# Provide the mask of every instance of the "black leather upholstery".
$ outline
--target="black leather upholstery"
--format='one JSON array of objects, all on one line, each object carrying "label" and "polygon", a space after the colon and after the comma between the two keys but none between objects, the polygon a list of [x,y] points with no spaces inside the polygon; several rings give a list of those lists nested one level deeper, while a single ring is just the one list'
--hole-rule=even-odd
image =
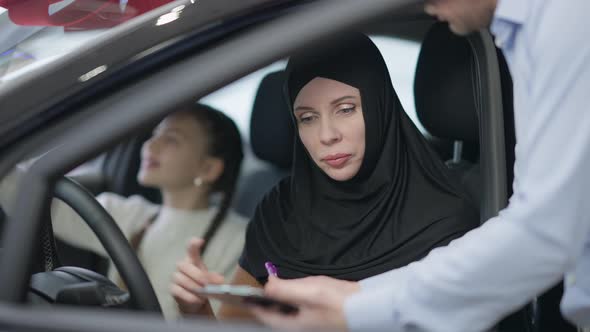
[{"label": "black leather upholstery", "polygon": [[253,216],[257,204],[273,186],[289,173],[292,161],[293,152],[294,125],[289,115],[287,105],[282,92],[285,75],[283,71],[271,73],[264,77],[259,86],[254,103],[251,115],[250,137],[251,147],[255,155],[265,163],[252,171],[246,173],[240,180],[234,203],[234,209],[239,213],[248,217]]},{"label": "black leather upholstery", "polygon": [[479,129],[478,110],[480,103],[480,97],[477,92],[478,78],[474,69],[474,54],[467,39],[453,34],[446,24],[438,23],[432,26],[423,41],[417,63],[414,86],[416,112],[420,121],[429,134],[440,139],[462,142],[463,153],[447,161],[447,166],[457,174],[475,201],[479,203],[481,186],[478,163],[479,145]]},{"label": "black leather upholstery", "polygon": [[415,101],[418,118],[422,124],[433,136],[472,143],[477,143],[479,139],[477,110],[479,103],[479,97],[474,86],[477,82],[476,72],[474,70],[474,55],[466,38],[457,36],[450,32],[446,24],[434,24],[424,39],[418,60],[414,85]]},{"label": "black leather upholstery", "polygon": [[293,149],[294,126],[289,116],[288,109],[282,90],[285,77],[284,71],[278,71],[269,74],[263,78],[259,86],[255,99],[251,115],[250,132],[250,139],[253,152],[259,159],[267,161],[279,168],[284,169],[290,168],[292,161]]}]

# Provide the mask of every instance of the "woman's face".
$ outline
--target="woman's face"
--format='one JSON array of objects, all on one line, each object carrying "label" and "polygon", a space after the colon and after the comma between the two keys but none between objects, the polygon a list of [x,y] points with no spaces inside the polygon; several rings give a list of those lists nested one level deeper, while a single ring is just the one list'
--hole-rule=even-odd
[{"label": "woman's face", "polygon": [[205,131],[195,117],[182,113],[177,113],[168,116],[156,127],[151,138],[142,145],[141,158],[141,165],[138,175],[138,181],[143,185],[157,187],[161,189],[176,190],[194,186],[194,179],[199,175],[207,156],[206,150],[207,144]]},{"label": "woman's face", "polygon": [[315,163],[331,178],[338,181],[345,181],[354,177],[361,167],[365,151],[365,127],[360,93],[358,89],[335,80],[317,77],[305,85],[298,94],[294,102],[294,113],[298,128],[299,137]]}]

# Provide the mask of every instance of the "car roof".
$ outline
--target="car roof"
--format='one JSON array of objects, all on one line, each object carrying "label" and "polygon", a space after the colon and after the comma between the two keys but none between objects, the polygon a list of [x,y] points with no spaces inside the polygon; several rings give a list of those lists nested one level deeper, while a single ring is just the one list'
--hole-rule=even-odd
[{"label": "car roof", "polygon": [[[29,122],[28,127],[33,128],[36,123],[48,121],[57,111],[40,118],[37,116],[60,101],[81,91],[90,86],[97,86],[100,76],[113,78],[115,73],[122,68],[128,67],[131,62],[153,62],[150,56],[161,55],[164,48],[174,45],[178,46],[181,40],[189,38],[211,38],[247,23],[239,20],[247,18],[251,20],[254,13],[264,14],[267,10],[275,12],[287,4],[301,1],[267,0],[246,0],[236,1],[228,0],[206,1],[182,0],[170,3],[126,22],[109,30],[87,43],[58,59],[39,68],[0,85],[0,147],[9,142],[10,133],[25,122]],[[161,24],[162,18],[173,12],[177,14],[177,19]],[[211,32],[217,27],[222,30],[216,34]],[[107,71],[109,75],[97,75]],[[88,80],[95,75],[97,79]],[[199,33],[206,31],[204,35]]]},{"label": "car roof", "polygon": [[[153,60],[156,56],[161,58],[165,53],[163,49],[182,46],[183,41],[196,38],[202,38],[204,43],[228,32],[280,14],[289,9],[317,1],[271,0],[223,0],[209,1],[179,0],[160,7],[108,30],[80,47],[65,55],[17,78],[0,85],[0,148],[16,138],[25,131],[33,129],[38,125],[58,115],[60,110],[54,109],[40,116],[45,111],[50,109],[61,101],[90,87],[100,88],[99,80],[108,78],[122,80],[131,78],[134,73],[130,72],[120,73],[121,69],[129,67],[130,63],[143,63],[148,66],[163,59]],[[413,26],[409,25],[400,30],[386,24],[373,27],[376,33],[389,33],[393,30],[402,37],[410,39],[420,39],[427,27],[423,22]],[[413,17],[424,16],[420,5],[412,5],[403,13],[404,19],[411,21]],[[170,13],[177,13],[174,20],[160,24]],[[113,86],[112,81],[107,84]]]}]

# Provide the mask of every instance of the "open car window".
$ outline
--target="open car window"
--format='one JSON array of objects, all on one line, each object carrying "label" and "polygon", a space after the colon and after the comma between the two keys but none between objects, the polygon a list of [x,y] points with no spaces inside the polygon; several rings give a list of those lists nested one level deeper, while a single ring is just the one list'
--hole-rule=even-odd
[{"label": "open car window", "polygon": [[[140,127],[139,117],[152,120],[163,115],[162,105],[152,102],[158,100],[171,105],[182,99],[193,98],[214,86],[221,86],[231,79],[271,61],[286,53],[279,53],[278,49],[286,50],[293,45],[303,44],[302,38],[309,40],[326,33],[321,28],[329,23],[335,29],[342,29],[343,24],[341,8],[349,8],[344,5],[324,12],[325,17],[313,21],[311,16],[304,21],[309,22],[309,36],[293,34],[289,39],[281,38],[265,44],[261,42],[270,40],[269,31],[259,31],[253,30],[243,38],[228,39],[227,43],[221,43],[218,48],[205,49],[199,56],[190,56],[181,61],[168,63],[162,70],[145,75],[140,82],[135,82],[132,89],[116,89],[90,106],[83,106],[79,113],[61,121],[59,126],[51,127],[44,132],[46,137],[59,142],[72,142],[77,133],[76,145],[62,152],[61,157],[52,159],[51,171],[64,172],[67,168],[80,160],[88,151],[98,152],[100,143],[104,151],[106,144],[105,126],[109,128],[108,136],[121,138]],[[375,39],[387,62],[395,88],[407,113],[415,120],[413,103],[413,75],[417,54],[420,47],[419,43],[402,40],[389,50],[387,44],[392,38],[379,36]],[[232,84],[223,89],[233,98],[225,98],[217,96],[222,90],[208,96],[202,100],[220,108],[233,117],[242,130],[242,135],[247,137],[249,122],[249,109],[259,81],[266,72],[281,68],[284,64],[279,63],[254,74],[257,78],[252,78],[244,97],[237,98],[239,105],[221,103],[227,102],[238,95],[231,93]],[[42,185],[38,185],[40,189],[33,185],[22,193],[29,195],[27,204],[41,207]],[[12,279],[6,272],[4,276],[11,288],[24,288],[23,269],[17,266]],[[267,51],[258,53],[255,59],[251,57],[238,57],[236,50],[254,46]],[[185,84],[179,84],[175,90],[174,97],[161,91],[169,84],[163,80],[172,78]],[[363,6],[349,2],[350,14],[358,15],[371,6],[363,2]],[[32,214],[25,214],[21,208],[22,219],[31,223],[31,228],[36,227],[34,223],[41,219]],[[23,236],[24,232],[16,233],[13,238],[19,240],[21,244],[33,236]],[[9,290],[4,297],[12,301],[18,297]],[[212,61],[205,61],[206,56],[224,65],[222,69]],[[132,107],[142,110],[141,116],[137,112],[133,119]],[[11,253],[16,253],[16,240],[12,240]],[[292,26],[280,25],[288,32],[295,31]],[[249,75],[233,84],[242,84],[249,79]],[[299,24],[296,29],[308,28],[308,24],[303,25]],[[325,18],[334,13],[331,22]],[[18,255],[28,259],[27,251],[23,254]],[[241,73],[232,77],[228,73]],[[373,13],[371,17],[377,17],[377,13]],[[126,117],[124,122],[119,117]],[[203,78],[200,83],[197,77]],[[227,77],[218,74],[225,73]],[[240,114],[239,109],[245,110]],[[97,123],[102,125],[98,129]]]},{"label": "open car window", "polygon": [[[370,36],[380,50],[384,58],[395,89],[406,112],[420,130],[425,132],[417,117],[415,109],[413,87],[415,70],[420,48],[420,42],[386,36]],[[264,76],[272,72],[285,69],[286,60],[282,60],[246,76],[216,91],[201,99],[201,101],[225,112],[236,122],[244,138],[248,140],[250,132],[250,116],[257,89]]]}]

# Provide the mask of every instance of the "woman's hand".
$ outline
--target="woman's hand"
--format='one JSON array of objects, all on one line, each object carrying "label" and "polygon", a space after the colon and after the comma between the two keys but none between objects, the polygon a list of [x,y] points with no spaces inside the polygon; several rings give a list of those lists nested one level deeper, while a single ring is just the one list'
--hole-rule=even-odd
[{"label": "woman's hand", "polygon": [[177,264],[177,270],[174,274],[170,291],[177,303],[180,311],[184,314],[198,314],[203,313],[203,309],[209,307],[207,299],[196,295],[193,290],[199,289],[208,284],[224,284],[224,277],[217,273],[209,272],[202,259],[201,254],[201,250],[204,244],[204,239],[192,238],[189,242],[187,252],[187,256]]}]

